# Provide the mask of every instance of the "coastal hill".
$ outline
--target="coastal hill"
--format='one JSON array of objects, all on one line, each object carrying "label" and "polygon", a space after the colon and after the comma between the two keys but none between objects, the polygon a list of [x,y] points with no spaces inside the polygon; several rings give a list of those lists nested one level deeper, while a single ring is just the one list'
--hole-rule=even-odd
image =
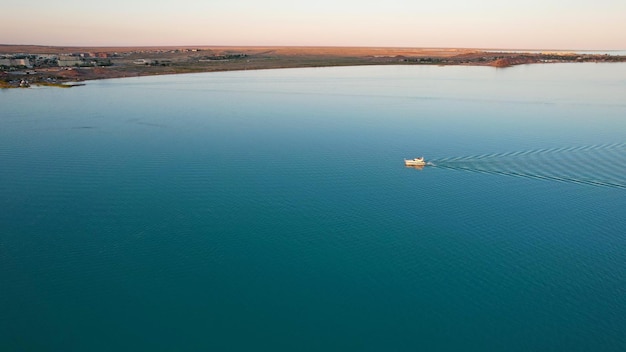
[{"label": "coastal hill", "polygon": [[309,67],[376,65],[475,65],[501,67],[523,64],[559,62],[626,62],[626,56],[593,55],[562,52],[543,53],[454,48],[397,48],[353,47],[260,47],[200,46],[134,47],[83,47],[20,45],[0,45],[0,87],[27,86],[31,84],[59,84],[88,80],[151,75],[221,71]]}]

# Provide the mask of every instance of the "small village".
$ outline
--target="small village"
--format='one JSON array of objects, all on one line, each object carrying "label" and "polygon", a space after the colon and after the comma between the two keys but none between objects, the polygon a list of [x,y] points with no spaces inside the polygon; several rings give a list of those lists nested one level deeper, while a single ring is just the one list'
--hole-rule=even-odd
[{"label": "small village", "polygon": [[65,54],[64,55],[40,53],[41,54],[27,54],[21,53],[0,55],[0,77],[5,85],[0,87],[29,87],[32,83],[41,84],[58,84],[69,81],[61,72],[78,68],[104,67],[112,65],[111,58],[117,55],[104,52],[98,52],[94,53],[87,53]]},{"label": "small village", "polygon": [[[226,62],[232,60],[245,58],[247,54],[237,53],[219,53],[199,55],[204,49],[138,49],[118,52],[97,51],[93,52],[32,53],[0,53],[0,88],[25,88],[34,85],[48,85],[66,87],[81,85],[75,83],[87,80],[167,73],[179,73],[191,64],[205,62],[203,63]],[[177,66],[169,71],[158,68]],[[193,72],[202,70],[192,69]]]}]

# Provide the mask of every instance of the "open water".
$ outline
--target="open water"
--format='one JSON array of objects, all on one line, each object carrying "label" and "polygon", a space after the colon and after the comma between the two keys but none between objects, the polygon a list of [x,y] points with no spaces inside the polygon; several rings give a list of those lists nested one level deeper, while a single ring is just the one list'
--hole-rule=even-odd
[{"label": "open water", "polygon": [[[626,64],[549,64],[508,68],[411,66],[355,67],[233,72],[105,80],[70,89],[47,88],[0,90],[0,351],[625,351],[626,347]],[[420,170],[405,167],[402,160],[423,155],[433,164]]]}]

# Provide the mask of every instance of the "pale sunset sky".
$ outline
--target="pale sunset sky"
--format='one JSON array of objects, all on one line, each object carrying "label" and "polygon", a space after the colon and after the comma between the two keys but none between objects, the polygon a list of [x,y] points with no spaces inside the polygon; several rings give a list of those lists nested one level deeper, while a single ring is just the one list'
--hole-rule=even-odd
[{"label": "pale sunset sky", "polygon": [[0,44],[27,44],[73,46],[145,46],[180,45],[287,46],[372,46],[395,47],[439,47],[535,49],[626,50],[626,0],[526,0],[517,2],[502,0],[439,0],[435,1],[395,0],[267,0],[263,1],[247,0],[108,0],[104,1],[46,0],[30,0],[26,2],[8,1],[1,6],[3,15],[0,24]]}]

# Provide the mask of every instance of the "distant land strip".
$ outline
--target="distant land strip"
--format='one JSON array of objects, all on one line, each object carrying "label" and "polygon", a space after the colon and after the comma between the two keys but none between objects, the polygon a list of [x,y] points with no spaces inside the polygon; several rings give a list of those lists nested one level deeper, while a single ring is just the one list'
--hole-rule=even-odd
[{"label": "distant land strip", "polygon": [[377,65],[462,65],[504,67],[524,64],[570,62],[626,62],[626,56],[555,51],[522,51],[446,48],[309,47],[245,47],[211,46],[133,47],[68,47],[25,45],[0,45],[0,88],[28,87],[32,85],[71,86],[83,81],[101,79],[169,74],[289,68]]}]

